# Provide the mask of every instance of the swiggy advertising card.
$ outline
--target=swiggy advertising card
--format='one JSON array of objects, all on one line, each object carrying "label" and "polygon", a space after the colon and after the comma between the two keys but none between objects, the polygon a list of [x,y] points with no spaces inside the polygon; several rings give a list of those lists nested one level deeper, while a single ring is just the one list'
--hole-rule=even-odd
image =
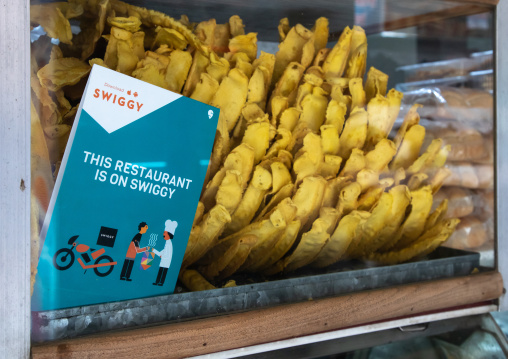
[{"label": "swiggy advertising card", "polygon": [[186,247],[211,153],[219,114],[218,109],[105,68],[95,65],[92,70],[69,139],[41,234],[42,246],[32,301],[32,311],[42,311],[168,294],[173,293]]}]

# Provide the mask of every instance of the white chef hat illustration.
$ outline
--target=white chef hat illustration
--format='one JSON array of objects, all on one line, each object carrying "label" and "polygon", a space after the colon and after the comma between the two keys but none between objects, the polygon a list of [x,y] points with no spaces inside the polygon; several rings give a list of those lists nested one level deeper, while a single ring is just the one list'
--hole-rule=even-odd
[{"label": "white chef hat illustration", "polygon": [[176,221],[167,220],[165,223],[165,231],[166,231],[174,235],[176,229],[178,224]]}]

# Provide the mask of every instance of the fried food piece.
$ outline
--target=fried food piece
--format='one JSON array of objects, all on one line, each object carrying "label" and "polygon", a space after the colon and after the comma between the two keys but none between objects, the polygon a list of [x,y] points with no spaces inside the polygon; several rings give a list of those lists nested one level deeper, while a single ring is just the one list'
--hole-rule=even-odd
[{"label": "fried food piece", "polygon": [[147,52],[142,55],[146,55],[145,58],[137,63],[136,68],[140,68],[148,64],[154,65],[160,72],[165,72],[169,63],[169,59],[166,55],[151,51],[145,51]]},{"label": "fried food piece", "polygon": [[402,181],[405,180],[406,176],[405,169],[401,167],[398,167],[393,174],[394,178],[394,184],[397,185],[401,184]]},{"label": "fried food piece", "polygon": [[[294,189],[294,183],[289,183],[284,186],[277,192],[273,195],[267,205],[262,208],[262,209],[254,221],[258,221],[266,216],[266,214],[273,210],[280,202],[286,198],[290,197],[293,193]],[[265,200],[266,202],[266,195]]]},{"label": "fried food piece", "polygon": [[425,127],[418,125],[414,125],[406,132],[399,148],[393,160],[390,165],[390,169],[394,170],[400,167],[406,169],[413,164],[418,157],[425,135]]},{"label": "fried food piece", "polygon": [[220,273],[218,278],[221,279],[227,278],[233,274],[238,271],[248,257],[254,245],[258,242],[258,238],[254,235],[244,235],[239,240],[239,246],[233,258],[224,268]]},{"label": "fried food piece", "polygon": [[451,170],[447,168],[439,168],[434,174],[430,180],[429,183],[432,189],[432,194],[436,194],[442,186],[447,178],[451,175]]},{"label": "fried food piece", "polygon": [[313,32],[315,53],[326,47],[328,41],[329,33],[329,20],[325,17],[319,17],[316,21],[314,26],[312,30]]},{"label": "fried food piece", "polygon": [[78,59],[74,58],[60,58],[51,61],[37,72],[37,76],[42,86],[52,91],[57,91],[66,86],[73,85],[77,83],[90,72],[91,68],[88,64],[82,62]]},{"label": "fried food piece", "polygon": [[357,174],[357,181],[360,185],[362,189],[362,193],[363,193],[370,188],[378,184],[379,180],[379,173],[373,170],[365,168],[365,169],[360,170]]},{"label": "fried food piece", "polygon": [[261,51],[260,56],[252,62],[254,72],[249,83],[249,89],[248,102],[253,102],[258,104],[263,110],[265,109],[272,78],[275,62],[275,55]]},{"label": "fried food piece", "polygon": [[351,107],[353,109],[356,107],[361,108],[365,107],[366,101],[366,97],[362,82],[363,82],[362,78],[352,78],[349,82],[349,90],[351,94],[352,98],[352,102]]},{"label": "fried food piece", "polygon": [[[352,99],[350,95],[345,94],[345,90],[348,90],[346,85],[338,84],[332,84],[331,86],[330,95],[331,99],[345,106],[347,110],[351,109],[352,101]],[[327,88],[331,84],[325,83],[328,84]]]},{"label": "fried food piece", "polygon": [[330,234],[335,228],[340,213],[334,208],[322,208],[319,218],[315,220],[310,231],[303,234],[298,245],[292,254],[283,260],[284,262],[284,272],[290,272],[307,265],[313,262],[330,239]]},{"label": "fried food piece", "polygon": [[365,146],[366,149],[369,150],[374,147],[376,143],[387,136],[385,129],[388,127],[389,117],[388,113],[389,109],[389,103],[387,98],[378,94],[376,97],[372,98],[369,102],[367,106],[368,118],[368,131]]},{"label": "fried food piece", "polygon": [[281,150],[285,150],[288,148],[292,141],[292,136],[291,131],[288,130],[284,128],[279,128],[277,131],[276,141],[274,142],[266,154],[264,158],[269,158],[276,157],[279,151]]},{"label": "fried food piece", "polygon": [[287,167],[281,162],[276,161],[270,164],[271,171],[272,175],[272,189],[271,194],[276,193],[285,186],[291,183],[291,176]]},{"label": "fried food piece", "polygon": [[351,154],[345,164],[340,174],[342,176],[356,176],[357,173],[366,167],[366,161],[363,150],[355,148],[351,152]]},{"label": "fried food piece", "polygon": [[210,63],[206,68],[206,72],[219,83],[223,80],[223,79],[228,73],[230,69],[230,64],[227,59],[218,57],[215,53],[211,52],[209,59]]},{"label": "fried food piece", "polygon": [[204,212],[204,204],[200,201],[199,200],[197,207],[195,215],[193,222],[193,226],[194,226],[201,222]]},{"label": "fried food piece", "polygon": [[365,167],[379,173],[386,169],[388,165],[396,154],[396,150],[395,145],[391,140],[383,139],[376,144],[374,149],[368,152],[365,156]]},{"label": "fried food piece", "polygon": [[307,68],[311,65],[314,58],[315,52],[314,42],[315,40],[314,33],[307,41],[303,47],[302,51],[301,62],[300,60],[301,65],[305,68]]},{"label": "fried food piece", "polygon": [[407,184],[408,187],[411,191],[416,190],[421,187],[421,186],[428,177],[428,175],[424,173],[416,173],[411,176]]},{"label": "fried food piece", "polygon": [[211,263],[205,266],[199,267],[199,271],[203,276],[209,280],[213,280],[213,278],[217,277],[222,270],[234,259],[242,242],[241,238],[232,244],[225,252],[222,256]]},{"label": "fried food piece", "polygon": [[409,247],[385,253],[373,253],[369,255],[369,259],[386,265],[391,265],[407,261],[418,256],[423,256],[433,251],[442,243],[448,239],[453,232],[460,221],[457,219],[448,219],[436,225],[419,238],[416,242]]},{"label": "fried food piece", "polygon": [[209,212],[205,214],[202,221],[199,225],[199,229],[192,230],[189,239],[190,246],[188,245],[183,259],[182,268],[185,268],[197,261],[206,253],[208,249],[212,247],[217,243],[217,239],[224,229],[227,224],[231,221],[231,217],[227,209],[221,205],[215,205]]},{"label": "fried food piece", "polygon": [[295,242],[297,238],[301,225],[300,220],[294,220],[287,225],[283,233],[275,245],[263,259],[258,263],[254,269],[257,271],[264,271],[270,268],[277,262],[288,252]]},{"label": "fried food piece", "polygon": [[341,164],[342,162],[342,158],[338,156],[334,155],[326,154],[324,156],[324,161],[321,166],[320,175],[324,178],[328,180],[328,179],[336,177],[340,169]]},{"label": "fried food piece", "polygon": [[194,31],[197,37],[202,43],[210,48],[214,46],[216,22],[215,18],[209,20],[200,22],[196,27]]},{"label": "fried food piece", "polygon": [[326,112],[328,103],[327,94],[323,89],[319,87],[315,87],[310,94],[305,96],[302,102],[302,111],[298,122],[305,124],[306,127],[310,128],[313,132],[317,133],[325,120]]},{"label": "fried food piece", "polygon": [[201,197],[201,200],[207,209],[212,207],[214,204],[213,197],[215,199],[218,187],[225,177],[226,171],[230,170],[239,172],[242,180],[241,186],[244,190],[246,187],[253,169],[254,163],[254,150],[249,144],[241,144],[232,150],[228,155],[224,162],[224,164],[220,171],[215,174],[212,180],[208,183],[206,188]]},{"label": "fried food piece", "polygon": [[325,207],[333,207],[337,208],[340,190],[350,183],[352,177],[346,177],[338,176],[340,177],[333,178],[328,180],[323,199],[322,206]]},{"label": "fried food piece", "polygon": [[270,252],[277,242],[279,238],[283,233],[288,223],[290,223],[294,218],[297,210],[291,199],[287,198],[280,202],[277,206],[269,215],[269,219],[261,221],[264,225],[260,226],[254,230],[251,230],[247,233],[254,234],[258,237],[258,241],[252,249],[247,259],[240,269],[241,270],[252,271],[266,256]]},{"label": "fried food piece", "polygon": [[[349,78],[353,78],[357,77],[363,79],[365,72],[366,62],[367,40],[366,34],[363,28],[355,25],[352,29],[351,46],[351,50],[349,54],[347,62],[346,77]],[[353,76],[354,74],[358,74],[358,76]]]},{"label": "fried food piece", "polygon": [[324,154],[335,155],[339,153],[340,146],[338,128],[332,125],[323,125],[320,129],[321,139],[321,143]]},{"label": "fried food piece", "polygon": [[57,2],[51,3],[30,6],[30,24],[40,24],[49,37],[60,40],[63,43],[72,44],[72,36],[71,27],[68,19],[79,16],[83,13],[83,8],[81,5],[77,4],[62,2]]},{"label": "fried food piece", "polygon": [[[169,90],[174,92],[181,93],[184,84],[187,78],[190,68],[192,64],[192,57],[190,53],[186,51],[175,50],[170,53],[169,58],[169,63],[166,70],[165,80],[168,86]],[[203,81],[202,77],[200,82],[204,82]]]},{"label": "fried food piece", "polygon": [[278,28],[279,36],[279,42],[283,42],[285,39],[291,28],[289,24],[289,21],[287,17],[282,19],[279,22]]},{"label": "fried food piece", "polygon": [[63,124],[59,124],[57,125],[44,127],[44,132],[49,152],[50,158],[51,163],[54,164],[62,160],[71,130],[71,126]]},{"label": "fried food piece", "polygon": [[444,219],[446,215],[448,207],[448,199],[444,199],[434,211],[429,216],[426,221],[425,226],[424,232],[427,232],[429,230]]},{"label": "fried food piece", "polygon": [[142,65],[150,64],[159,66],[158,61],[144,61],[138,64],[138,60],[145,58],[144,45],[144,32],[138,32],[133,34],[126,30],[114,27],[112,27],[104,59],[104,63],[110,68],[122,73],[129,75],[137,68],[144,66]]},{"label": "fried food piece", "polygon": [[189,269],[183,271],[180,276],[180,279],[187,289],[191,291],[195,291],[210,290],[217,288],[210,283],[196,270]]},{"label": "fried food piece", "polygon": [[299,24],[290,29],[282,43],[279,44],[279,50],[276,54],[275,62],[272,80],[272,84],[277,83],[291,62],[299,63],[302,58],[302,54],[305,43],[306,44],[313,34],[310,30]]},{"label": "fried food piece", "polygon": [[237,68],[243,72],[249,79],[254,71],[254,68],[247,54],[243,52],[237,52],[235,53],[229,52],[225,54],[225,58],[230,62],[231,67]]},{"label": "fried food piece", "polygon": [[345,120],[345,116],[347,111],[347,107],[342,103],[340,103],[332,99],[328,104],[326,115],[325,125],[333,126],[337,129],[339,136],[343,129]]},{"label": "fried food piece", "polygon": [[264,122],[256,122],[248,125],[243,138],[241,142],[251,146],[254,150],[254,163],[256,164],[260,162],[263,157],[264,157],[269,145],[270,135],[270,123],[262,121]]},{"label": "fried food piece", "polygon": [[249,81],[248,90],[248,94],[247,103],[255,103],[259,105],[264,108],[266,103],[267,95],[267,80],[269,76],[268,70],[263,66],[258,66],[254,71]]},{"label": "fried food piece", "polygon": [[51,96],[47,88],[41,86],[41,84],[37,77],[33,74],[30,79],[31,89],[36,96],[32,96],[32,101],[37,109],[40,120],[42,127],[44,127],[61,123],[61,115],[58,110],[58,106]]},{"label": "fried food piece", "polygon": [[367,255],[376,250],[383,244],[379,239],[378,235],[381,230],[389,223],[390,219],[386,214],[391,212],[391,210],[393,203],[393,197],[391,193],[386,192],[381,195],[381,197],[373,209],[370,216],[361,226],[361,238],[358,242],[355,248],[349,248],[348,251],[350,257],[354,258]]},{"label": "fried food piece", "polygon": [[229,18],[230,32],[232,37],[245,34],[244,29],[245,25],[244,25],[242,20],[238,15],[234,15]]},{"label": "fried food piece", "polygon": [[231,222],[227,226],[225,230],[226,235],[237,232],[250,223],[259,207],[265,195],[271,187],[272,183],[272,176],[270,172],[260,166],[257,166],[253,174],[253,176],[242,199],[235,212],[233,213]]},{"label": "fried food piece", "polygon": [[438,138],[432,141],[428,146],[425,152],[412,163],[407,169],[407,174],[412,174],[425,171],[427,169],[432,165],[441,148],[442,148],[443,140]]},{"label": "fried food piece", "polygon": [[411,211],[406,219],[396,234],[396,238],[400,238],[393,247],[395,250],[407,247],[413,243],[422,233],[425,227],[425,224],[431,210],[433,199],[431,186],[426,186],[411,192]]},{"label": "fried food piece", "polygon": [[283,111],[287,109],[289,105],[289,102],[287,98],[282,96],[274,96],[271,100],[271,109],[272,117],[270,122],[273,126],[277,127],[279,121],[280,115],[281,115]]},{"label": "fried food piece", "polygon": [[167,88],[167,84],[162,73],[158,69],[155,65],[149,63],[144,66],[133,71],[132,76],[136,78],[149,83],[163,88]]},{"label": "fried food piece", "polygon": [[137,17],[131,16],[127,17],[108,17],[107,20],[108,24],[112,27],[114,26],[115,27],[123,29],[128,31],[132,33],[139,31],[141,24],[141,22]]},{"label": "fried food piece", "polygon": [[337,208],[341,216],[345,216],[350,212],[356,209],[358,205],[358,198],[360,195],[362,189],[360,183],[354,182],[347,185],[341,190],[339,194],[339,198]]},{"label": "fried food piece", "polygon": [[339,156],[344,159],[349,158],[353,149],[356,148],[363,148],[367,135],[367,128],[368,118],[367,111],[359,108],[355,108],[347,120],[341,135],[340,136],[340,147]]},{"label": "fried food piece", "polygon": [[[367,42],[359,46],[354,50],[351,51],[346,72],[346,78],[359,78],[363,79],[366,70],[367,50]],[[354,34],[353,39],[354,41]]]},{"label": "fried food piece", "polygon": [[[322,48],[322,49],[316,52],[316,55],[313,62],[313,66],[316,66],[322,68],[323,65],[331,49],[327,48]],[[323,73],[323,79],[324,77],[324,71]]]},{"label": "fried food piece", "polygon": [[196,86],[200,79],[202,73],[205,72],[210,63],[209,57],[205,56],[202,52],[196,51],[193,56],[193,60],[182,94],[185,96],[190,96],[193,92]]},{"label": "fried food piece", "polygon": [[319,173],[323,162],[323,154],[321,144],[321,138],[317,135],[313,133],[308,133],[304,139],[304,144],[302,148],[299,152],[300,155],[294,160],[293,170],[296,175],[296,182],[298,183],[305,178]]},{"label": "fried food piece", "polygon": [[411,195],[409,189],[404,185],[399,185],[392,188],[389,192],[392,196],[393,200],[390,212],[385,215],[389,219],[378,235],[377,241],[379,244],[376,250],[385,251],[385,248],[390,248],[393,238],[405,217],[406,210],[410,203]]},{"label": "fried food piece", "polygon": [[283,112],[280,118],[279,129],[283,128],[289,130],[289,131],[293,131],[296,126],[298,122],[301,111],[297,109],[294,107],[290,107]]},{"label": "fried food piece", "polygon": [[361,189],[366,192],[359,197],[358,202],[357,209],[363,211],[371,211],[378,202],[381,196],[384,192],[385,188],[382,184],[377,184],[367,189]]},{"label": "fried food piece", "polygon": [[319,268],[323,268],[335,263],[343,257],[353,240],[358,234],[361,228],[360,224],[362,220],[366,220],[370,215],[370,213],[358,211],[355,210],[340,219],[339,224],[331,236],[329,241],[325,245],[314,261],[312,265]]},{"label": "fried food piece", "polygon": [[451,145],[447,145],[442,147],[436,156],[431,166],[433,168],[440,168],[444,166],[448,158],[448,156],[451,150]]},{"label": "fried food piece", "polygon": [[81,32],[75,36],[74,44],[80,44],[81,48],[80,59],[84,61],[90,57],[94,53],[96,45],[99,40],[103,34],[106,23],[107,14],[110,10],[110,4],[109,0],[101,0],[96,4],[97,13],[94,17],[93,23],[88,26],[81,26]]},{"label": "fried food piece", "polygon": [[327,56],[323,65],[323,69],[325,74],[325,79],[328,80],[334,78],[340,78],[343,74],[346,67],[349,54],[351,50],[351,42],[353,31],[347,26],[343,31],[338,41]]},{"label": "fried food piece", "polygon": [[306,226],[309,222],[311,223],[317,216],[319,212],[327,183],[325,179],[319,176],[305,177],[294,195],[292,199],[297,208],[297,213],[295,219],[299,219],[302,225],[302,229],[306,230]]},{"label": "fried food piece", "polygon": [[388,100],[389,108],[388,113],[389,121],[385,130],[386,135],[388,136],[392,129],[394,124],[398,117],[400,111],[402,99],[404,94],[394,89],[391,89],[386,96]]},{"label": "fried food piece", "polygon": [[239,171],[232,170],[228,170],[217,191],[216,198],[216,204],[222,205],[227,209],[230,214],[233,214],[240,203],[243,194],[242,181],[242,177]]},{"label": "fried food piece", "polygon": [[221,56],[228,51],[228,47],[230,36],[230,27],[229,22],[225,24],[216,24],[214,32],[214,39],[212,49],[212,51],[216,53]]},{"label": "fried food piece", "polygon": [[249,33],[245,35],[239,35],[232,38],[229,42],[229,49],[232,54],[236,53],[241,52],[246,54],[251,62],[256,58],[257,54],[257,33]]},{"label": "fried food piece", "polygon": [[420,117],[417,111],[423,105],[414,104],[405,116],[403,122],[396,135],[394,139],[394,142],[398,151],[406,134],[409,129],[414,126],[419,124]]},{"label": "fried food piece", "polygon": [[247,98],[248,84],[248,78],[239,69],[231,69],[227,77],[224,78],[217,91],[211,104],[212,106],[220,108],[220,115],[226,123],[228,132],[229,131],[233,130],[242,110]]},{"label": "fried food piece", "polygon": [[[194,90],[190,98],[207,104],[211,103],[215,94],[219,88],[219,83],[211,76],[207,73],[202,73],[200,80],[196,85]],[[167,74],[171,73],[168,70]],[[175,85],[176,88],[179,85]]]},{"label": "fried food piece", "polygon": [[183,35],[187,42],[206,56],[208,56],[210,49],[199,40],[185,24],[163,13],[132,5],[116,0],[118,1],[112,1],[112,6],[115,11],[117,16],[124,16],[128,14],[138,17],[146,27],[151,27],[160,26],[173,29]]},{"label": "fried food piece", "polygon": [[[295,103],[299,83],[303,75],[305,68],[300,64],[296,62],[291,62],[284,70],[283,74],[280,77],[274,88],[272,92],[271,98],[274,98],[276,96],[280,96],[288,98],[289,105],[291,106]],[[272,83],[275,76],[275,67],[274,69],[274,74],[272,78]]]},{"label": "fried food piece", "polygon": [[371,101],[370,100],[378,95],[385,96],[387,91],[388,75],[377,69],[371,66],[367,74],[367,78],[365,84],[365,91],[367,103]]},{"label": "fried food piece", "polygon": [[[302,104],[303,100],[307,95],[312,93],[312,91],[315,86],[313,84],[303,81],[305,82],[298,87],[296,99],[295,104],[297,109],[302,110]],[[305,79],[305,74],[304,77]]]}]

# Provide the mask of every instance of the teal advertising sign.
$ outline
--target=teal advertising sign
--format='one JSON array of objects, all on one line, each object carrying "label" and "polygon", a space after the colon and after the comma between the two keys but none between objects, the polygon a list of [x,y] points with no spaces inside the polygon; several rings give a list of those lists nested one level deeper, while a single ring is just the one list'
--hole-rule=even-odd
[{"label": "teal advertising sign", "polygon": [[219,113],[218,109],[102,67],[94,65],[73,126],[41,235],[43,242],[32,300],[32,310],[41,311],[168,294],[173,293],[187,243],[211,153]]}]

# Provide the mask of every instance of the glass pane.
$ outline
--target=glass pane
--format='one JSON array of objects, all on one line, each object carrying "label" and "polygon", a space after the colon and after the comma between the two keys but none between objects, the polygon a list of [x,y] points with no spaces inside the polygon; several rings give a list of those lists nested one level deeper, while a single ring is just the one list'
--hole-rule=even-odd
[{"label": "glass pane", "polygon": [[[112,302],[106,298],[89,306],[33,312],[33,339],[39,341],[69,337],[106,330],[196,318],[415,282],[470,274],[481,267],[494,268],[493,143],[493,21],[490,9],[457,5],[456,1],[434,1],[421,4],[400,1],[314,2],[312,7],[304,1],[279,2],[257,1],[231,4],[223,1],[188,2],[140,1],[129,4],[118,1],[73,1],[66,3],[31,3],[32,66],[31,70],[33,199],[32,284],[37,280],[36,271],[39,258],[61,271],[59,252],[49,253],[38,239],[63,158],[64,152],[91,66],[102,66],[222,109],[207,175],[176,288],[154,298],[140,290],[138,300]],[[162,261],[153,255],[153,265],[143,267],[141,255],[134,258],[138,281],[155,277]],[[97,281],[120,281],[122,266],[114,265],[111,275],[98,275]],[[141,237],[140,248],[163,246],[148,235]],[[122,265],[123,252],[114,258]],[[103,242],[86,245],[103,247]]]}]

